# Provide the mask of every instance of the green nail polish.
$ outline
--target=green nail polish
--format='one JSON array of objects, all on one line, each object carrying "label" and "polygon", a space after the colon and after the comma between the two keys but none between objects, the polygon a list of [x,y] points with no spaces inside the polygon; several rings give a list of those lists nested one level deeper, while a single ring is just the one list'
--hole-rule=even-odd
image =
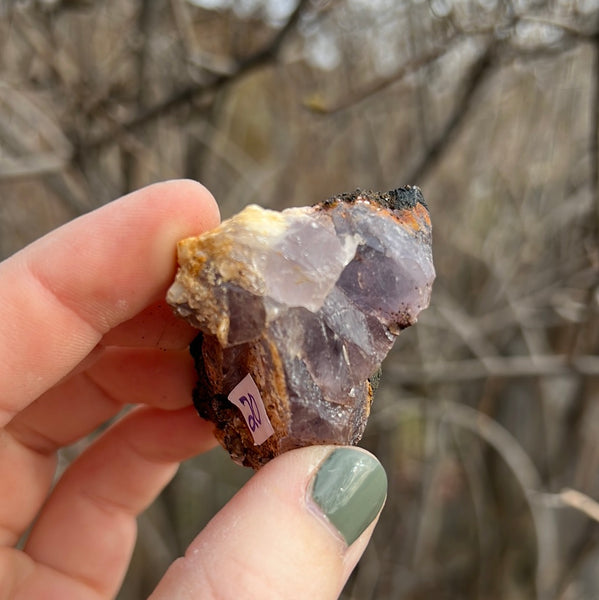
[{"label": "green nail polish", "polygon": [[340,448],[333,451],[321,465],[314,479],[311,495],[316,504],[344,538],[349,546],[354,542],[375,518],[385,501],[387,489],[387,479],[383,467],[374,457],[359,450],[350,448]]}]

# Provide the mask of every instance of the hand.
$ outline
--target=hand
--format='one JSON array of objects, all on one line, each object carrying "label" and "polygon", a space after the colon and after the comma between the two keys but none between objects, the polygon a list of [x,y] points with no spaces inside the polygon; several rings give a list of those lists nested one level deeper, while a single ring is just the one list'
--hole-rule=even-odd
[{"label": "hand", "polygon": [[[218,225],[218,209],[207,189],[190,181],[173,181],[144,188],[63,226],[0,264],[0,569],[0,599],[101,599],[115,597],[126,571],[136,536],[136,518],[153,500],[173,476],[180,462],[214,446],[211,425],[199,419],[190,403],[195,371],[186,348],[195,333],[188,325],[174,317],[163,299],[175,272],[174,247],[178,240]],[[195,539],[185,555],[172,564],[152,596],[155,600],[185,598],[336,599],[367,543],[385,496],[386,482],[382,468],[372,456],[360,450],[313,447],[287,453],[261,469]],[[119,413],[126,404],[137,405],[90,444],[52,488],[58,449],[82,438]],[[32,527],[22,551],[14,547],[28,528]]]}]

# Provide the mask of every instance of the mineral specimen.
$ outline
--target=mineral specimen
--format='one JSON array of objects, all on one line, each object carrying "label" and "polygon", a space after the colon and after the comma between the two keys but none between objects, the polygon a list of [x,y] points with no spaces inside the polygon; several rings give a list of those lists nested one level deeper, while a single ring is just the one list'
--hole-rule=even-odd
[{"label": "mineral specimen", "polygon": [[199,378],[193,400],[201,416],[214,422],[216,436],[236,462],[257,468],[285,450],[312,444],[355,444],[361,438],[370,410],[376,373],[400,330],[414,323],[419,312],[428,305],[434,276],[429,215],[419,188],[409,186],[386,193],[356,192],[335,197],[311,207],[293,208],[278,212],[251,205],[212,231],[178,242],[179,270],[166,298],[176,313],[201,331],[191,346]]}]

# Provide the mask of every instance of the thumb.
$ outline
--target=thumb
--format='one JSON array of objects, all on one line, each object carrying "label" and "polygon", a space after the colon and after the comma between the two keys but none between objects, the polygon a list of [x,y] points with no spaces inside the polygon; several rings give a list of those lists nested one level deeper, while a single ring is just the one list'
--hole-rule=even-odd
[{"label": "thumb", "polygon": [[173,563],[151,596],[152,600],[188,600],[200,598],[211,600],[295,599],[332,600],[337,598],[366,546],[386,497],[387,481],[383,468],[375,457],[361,449],[348,447],[314,446],[285,453],[262,468],[210,522],[191,544],[184,556]]}]

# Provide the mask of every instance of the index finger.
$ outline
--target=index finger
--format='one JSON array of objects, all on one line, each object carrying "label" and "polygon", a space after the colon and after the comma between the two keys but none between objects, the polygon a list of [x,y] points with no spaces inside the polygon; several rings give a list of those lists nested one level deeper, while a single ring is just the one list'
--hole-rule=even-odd
[{"label": "index finger", "polygon": [[164,293],[175,272],[175,245],[179,239],[215,227],[219,220],[218,208],[211,194],[197,182],[180,180],[155,184],[133,193],[79,218],[52,232],[0,264],[0,313],[3,317],[0,332],[0,426],[74,368],[112,328],[134,317]]}]

